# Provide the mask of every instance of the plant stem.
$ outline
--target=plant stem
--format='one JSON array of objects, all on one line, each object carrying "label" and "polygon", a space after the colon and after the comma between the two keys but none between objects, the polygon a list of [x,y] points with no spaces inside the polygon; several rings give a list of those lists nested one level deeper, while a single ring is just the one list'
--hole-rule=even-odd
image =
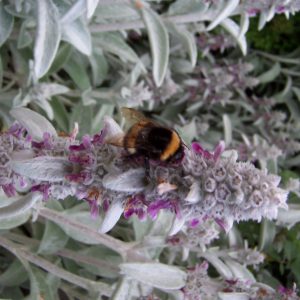
[{"label": "plant stem", "polygon": [[107,284],[86,279],[77,275],[71,273],[42,258],[37,255],[32,253],[27,250],[8,240],[2,236],[0,236],[0,245],[15,255],[25,259],[34,264],[40,267],[46,271],[58,277],[76,285],[84,289],[88,290],[92,289],[106,296],[110,296],[112,292],[110,288]]},{"label": "plant stem", "polygon": [[[112,264],[108,261],[106,261],[87,256],[68,249],[62,249],[52,254],[57,255],[79,262],[87,264],[92,265],[98,268],[107,268],[117,273],[119,272],[119,268],[116,265]],[[4,236],[13,241],[15,241],[21,243],[25,246],[29,245],[34,246],[39,246],[39,241],[35,239],[26,237],[21,235],[9,232],[10,233],[5,234]]]},{"label": "plant stem", "polygon": [[[145,26],[144,22],[141,20],[135,20],[137,21],[119,22],[115,23],[99,24],[94,24],[90,26],[91,33],[92,32],[105,32],[122,30],[139,29],[144,28]],[[196,22],[207,21],[211,20],[213,16],[212,15],[208,13],[204,14],[196,13],[187,13],[189,14],[170,16],[162,16],[162,20],[166,22],[171,22],[177,24],[191,23]]]},{"label": "plant stem", "polygon": [[46,208],[40,208],[38,212],[39,215],[60,225],[71,227],[75,228],[77,231],[83,235],[90,237],[91,240],[98,242],[120,254],[124,258],[122,259],[126,258],[128,250],[133,247],[128,243],[123,242],[108,235],[100,233],[83,224],[77,222],[70,219],[66,217],[62,214],[53,210]]}]

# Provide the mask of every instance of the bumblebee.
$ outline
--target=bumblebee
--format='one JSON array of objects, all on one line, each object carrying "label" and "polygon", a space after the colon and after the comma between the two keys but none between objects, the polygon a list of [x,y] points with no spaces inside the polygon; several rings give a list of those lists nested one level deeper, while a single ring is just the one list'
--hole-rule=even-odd
[{"label": "bumblebee", "polygon": [[124,136],[114,141],[109,141],[110,144],[123,147],[127,151],[129,155],[133,155],[142,156],[148,159],[166,162],[174,162],[182,159],[184,150],[182,140],[176,131],[162,125],[157,122],[147,118],[141,113],[131,108],[121,108],[122,114],[124,116],[126,123],[130,125],[129,129]]}]

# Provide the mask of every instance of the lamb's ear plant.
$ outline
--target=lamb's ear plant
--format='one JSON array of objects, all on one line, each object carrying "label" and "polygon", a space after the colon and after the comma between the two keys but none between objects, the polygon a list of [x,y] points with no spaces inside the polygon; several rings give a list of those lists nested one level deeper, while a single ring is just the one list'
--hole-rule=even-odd
[{"label": "lamb's ear plant", "polygon": [[[267,53],[247,46],[247,33],[254,18],[260,32],[280,15],[290,18],[300,10],[299,0],[229,1],[180,0],[172,1],[86,0],[38,0],[16,1],[2,0],[0,4],[0,228],[0,299],[189,299],[262,299],[299,299],[297,287],[300,283],[299,236],[300,206],[299,156],[300,146],[300,115],[299,48],[288,54]],[[177,131],[182,140],[184,154],[182,160],[165,162],[129,155],[124,147],[115,147],[111,141],[124,135],[125,126],[119,110],[123,106],[143,111],[147,116]]]}]

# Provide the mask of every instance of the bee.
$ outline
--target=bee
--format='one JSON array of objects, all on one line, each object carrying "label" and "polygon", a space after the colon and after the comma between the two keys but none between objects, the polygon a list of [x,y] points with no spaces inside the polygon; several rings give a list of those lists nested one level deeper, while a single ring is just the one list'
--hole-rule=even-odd
[{"label": "bee", "polygon": [[183,158],[184,150],[183,143],[179,135],[176,131],[161,124],[153,120],[146,118],[142,113],[131,108],[125,108],[124,106],[121,110],[127,124],[131,125],[123,137],[107,142],[113,145],[123,147],[129,155],[141,156],[148,159],[164,162],[174,162],[179,161]]}]

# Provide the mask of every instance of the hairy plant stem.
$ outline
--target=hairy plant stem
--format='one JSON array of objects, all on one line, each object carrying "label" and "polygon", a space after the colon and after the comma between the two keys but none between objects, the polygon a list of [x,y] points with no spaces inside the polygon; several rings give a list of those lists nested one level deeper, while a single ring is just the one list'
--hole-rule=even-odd
[{"label": "hairy plant stem", "polygon": [[93,281],[79,276],[71,273],[42,258],[38,255],[34,254],[20,246],[8,240],[4,237],[0,235],[0,245],[18,257],[22,258],[34,264],[35,265],[40,267],[46,271],[58,277],[89,291],[91,289],[106,296],[110,296],[112,292],[110,286],[104,283]]},{"label": "hairy plant stem", "polygon": [[[67,249],[62,249],[52,254],[54,255],[58,255],[62,257],[66,258],[79,262],[87,264],[92,265],[98,268],[107,268],[117,273],[119,272],[119,268],[115,265],[110,263],[110,262],[87,256],[83,254],[78,254],[80,253]],[[21,243],[25,246],[30,245],[35,247],[40,245],[40,241],[17,234],[9,232],[4,235],[7,238],[13,241],[15,241]]]},{"label": "hairy plant stem", "polygon": [[[145,23],[141,20],[137,20],[133,21],[121,22],[102,24],[94,24],[90,26],[90,30],[95,33],[100,32],[105,32],[123,30],[138,29],[145,28]],[[196,13],[189,13],[187,14],[171,16],[162,16],[162,20],[166,22],[171,22],[177,24],[193,23],[195,22],[208,21],[213,19],[213,15],[208,13],[204,14]]]},{"label": "hairy plant stem", "polygon": [[65,226],[70,226],[77,230],[77,231],[83,235],[90,237],[91,240],[96,241],[105,246],[113,250],[121,255],[124,261],[128,261],[143,262],[150,260],[137,252],[134,248],[136,244],[135,242],[131,243],[127,243],[119,240],[109,235],[100,233],[83,224],[77,222],[66,217],[62,213],[46,208],[39,208],[38,210],[39,216],[41,216],[48,220],[52,221],[57,224]]},{"label": "hairy plant stem", "polygon": [[46,208],[40,208],[38,211],[39,216],[41,216],[46,219],[52,221],[57,224],[61,225],[75,228],[78,232],[83,234],[83,235],[87,236],[92,240],[98,242],[103,245],[117,252],[125,259],[127,252],[131,247],[129,244],[114,238],[111,236],[104,234],[98,232],[83,224],[77,222],[69,218],[64,216],[63,214],[53,210]]}]

